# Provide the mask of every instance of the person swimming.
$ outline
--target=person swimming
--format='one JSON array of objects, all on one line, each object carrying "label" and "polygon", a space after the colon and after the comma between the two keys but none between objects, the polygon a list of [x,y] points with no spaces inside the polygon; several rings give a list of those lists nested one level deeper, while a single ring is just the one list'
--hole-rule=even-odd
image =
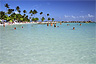
[{"label": "person swimming", "polygon": [[14,29],[16,30],[16,26]]},{"label": "person swimming", "polygon": [[82,25],[81,23],[80,26]]},{"label": "person swimming", "polygon": [[69,24],[66,25],[69,26]]},{"label": "person swimming", "polygon": [[58,25],[57,27],[59,27]]},{"label": "person swimming", "polygon": [[3,24],[3,27],[5,27],[5,24]]},{"label": "person swimming", "polygon": [[73,27],[73,30],[75,30],[75,27]]},{"label": "person swimming", "polygon": [[47,23],[47,26],[49,26],[49,23]]},{"label": "person swimming", "polygon": [[5,27],[5,23],[4,21],[3,27]]},{"label": "person swimming", "polygon": [[56,27],[56,23],[55,22],[54,27]]}]

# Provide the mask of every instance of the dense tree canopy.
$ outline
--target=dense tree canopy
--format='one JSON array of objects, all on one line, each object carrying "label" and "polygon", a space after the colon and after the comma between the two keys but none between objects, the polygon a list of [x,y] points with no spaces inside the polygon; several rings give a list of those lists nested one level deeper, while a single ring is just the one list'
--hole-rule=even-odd
[{"label": "dense tree canopy", "polygon": [[[3,20],[7,20],[8,22],[12,22],[16,20],[16,21],[19,21],[20,22],[20,21],[23,21],[24,22],[24,21],[31,21],[32,20],[32,21],[38,21],[40,19],[36,17],[32,17],[34,15],[38,13],[37,10],[34,9],[33,11],[31,10],[29,11],[30,16],[29,16],[26,14],[27,12],[26,10],[23,10],[24,15],[22,15],[20,14],[21,13],[20,7],[18,6],[15,9],[11,9],[7,3],[5,4],[5,7],[6,7],[6,13],[4,11],[0,11],[0,18],[1,20],[3,19]],[[40,18],[41,19],[41,21],[44,21],[45,19],[44,17]],[[43,12],[40,12],[40,15],[42,15],[43,14]],[[51,18],[48,18],[48,20],[51,20]],[[52,22],[54,20],[54,18],[52,18]],[[16,10],[18,13],[15,13]],[[49,14],[46,15],[49,16]],[[19,13],[19,14],[18,13]],[[29,20],[30,19],[30,20]]]}]

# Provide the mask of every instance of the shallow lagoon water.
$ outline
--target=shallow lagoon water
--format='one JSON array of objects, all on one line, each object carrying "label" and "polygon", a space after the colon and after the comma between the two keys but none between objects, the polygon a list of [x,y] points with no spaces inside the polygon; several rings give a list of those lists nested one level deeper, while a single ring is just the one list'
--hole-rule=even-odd
[{"label": "shallow lagoon water", "polygon": [[[87,24],[86,23],[82,23],[82,26],[79,25],[79,23],[62,23],[62,25],[58,24],[56,25],[60,27],[47,26],[46,24],[41,25],[39,24],[34,24],[16,25],[9,25],[4,28],[5,27],[0,26],[0,64],[96,64],[96,42],[96,25],[95,23],[91,23]],[[73,27],[75,27],[75,30],[72,30]],[[16,30],[14,30],[14,27],[16,27]],[[70,24],[68,27],[67,24]],[[23,29],[22,27],[23,25]]]}]

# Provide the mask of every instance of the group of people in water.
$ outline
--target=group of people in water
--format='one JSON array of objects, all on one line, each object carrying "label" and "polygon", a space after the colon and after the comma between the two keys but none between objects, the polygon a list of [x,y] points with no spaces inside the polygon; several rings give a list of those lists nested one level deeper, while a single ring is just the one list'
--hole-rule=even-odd
[{"label": "group of people in water", "polygon": [[[54,27],[60,27],[55,25],[57,24],[55,23],[54,23]],[[50,26],[53,26],[53,23],[50,23]],[[5,27],[5,23],[4,22],[3,27]],[[49,23],[47,23],[47,26],[49,26]],[[73,30],[75,30],[75,27],[73,27]],[[67,24],[68,27],[70,24]],[[16,30],[16,27],[13,28]],[[62,23],[59,24],[62,25]],[[80,26],[82,25],[81,23]],[[78,24],[77,23],[77,25],[78,25]],[[23,29],[23,26],[22,27]]]},{"label": "group of people in water", "polygon": [[[56,26],[56,23],[55,24],[54,22],[54,27],[58,27],[60,26]],[[53,24],[52,22],[50,25],[51,27]],[[48,24],[47,22],[47,26],[49,26],[49,22]],[[75,30],[75,27],[73,27],[73,30]],[[70,24],[67,24],[68,27]],[[59,24],[62,25],[62,23]],[[80,26],[82,25],[81,23]],[[78,25],[78,24],[77,23],[77,25]]]}]

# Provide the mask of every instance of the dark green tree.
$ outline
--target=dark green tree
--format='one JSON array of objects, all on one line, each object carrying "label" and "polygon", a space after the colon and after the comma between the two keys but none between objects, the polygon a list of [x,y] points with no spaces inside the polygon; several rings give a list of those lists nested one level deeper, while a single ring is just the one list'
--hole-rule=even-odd
[{"label": "dark green tree", "polygon": [[49,14],[46,15],[49,16]]},{"label": "dark green tree", "polygon": [[24,13],[27,13],[26,10],[23,10],[24,16],[25,18],[26,14]]},{"label": "dark green tree", "polygon": [[42,23],[45,19],[43,16],[41,19]]},{"label": "dark green tree", "polygon": [[9,7],[9,6],[6,2],[5,6],[7,10]]},{"label": "dark green tree", "polygon": [[54,21],[54,18],[52,18],[52,21]]},{"label": "dark green tree", "polygon": [[16,8],[16,9],[19,13],[20,8],[18,5]]},{"label": "dark green tree", "polygon": [[35,10],[32,11],[34,12],[32,12],[35,17],[35,14],[39,13]]},{"label": "dark green tree", "polygon": [[48,18],[48,21],[52,19],[50,18]]}]

